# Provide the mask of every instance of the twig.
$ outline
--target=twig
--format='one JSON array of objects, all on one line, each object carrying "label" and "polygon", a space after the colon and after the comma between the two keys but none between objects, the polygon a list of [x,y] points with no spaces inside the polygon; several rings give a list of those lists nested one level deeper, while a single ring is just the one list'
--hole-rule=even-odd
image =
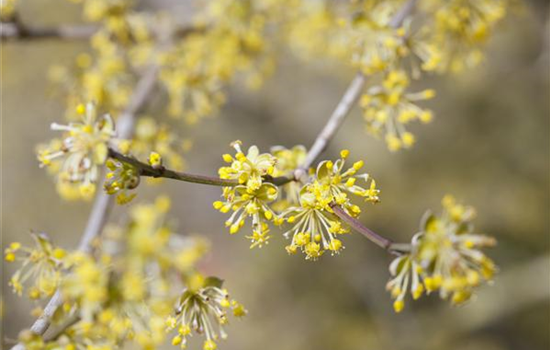
[{"label": "twig", "polygon": [[324,127],[317,137],[313,145],[308,152],[308,153],[304,162],[298,170],[297,168],[295,177],[298,178],[302,177],[308,169],[322,152],[325,150],[329,143],[336,133],[354,105],[359,96],[366,81],[366,77],[362,73],[358,73],[352,81],[332,114]]},{"label": "twig", "polygon": [[7,23],[1,23],[1,29],[0,36],[3,40],[7,39],[28,40],[55,39],[77,40],[88,39],[98,30],[98,27],[94,25],[62,25],[55,27],[36,27],[24,25],[19,22],[11,22]]},{"label": "twig", "polygon": [[109,156],[112,158],[131,165],[138,170],[140,176],[159,178],[167,178],[186,182],[218,186],[236,186],[240,183],[236,180],[226,179],[222,179],[218,177],[213,177],[209,176],[192,174],[171,170],[164,167],[155,168],[132,157],[124,155],[110,147],[109,152]]},{"label": "twig", "polygon": [[410,251],[410,244],[395,243],[390,239],[382,236],[371,230],[365,226],[358,220],[354,218],[347,214],[345,210],[341,207],[333,203],[330,205],[333,210],[335,215],[337,216],[345,222],[351,227],[355,230],[363,235],[368,239],[380,247],[392,254],[396,255],[400,255],[406,252]]},{"label": "twig", "polygon": [[[237,180],[223,179],[216,177],[186,173],[168,169],[164,167],[155,168],[148,164],[142,162],[130,156],[124,155],[112,148],[109,148],[109,157],[131,165],[138,170],[140,176],[158,178],[166,178],[186,182],[216,186],[231,187],[236,186],[240,184]],[[263,181],[279,186],[283,185],[293,180],[289,177],[277,177],[265,176]]]},{"label": "twig", "polygon": [[[295,178],[301,178],[307,171],[317,158],[326,148],[355,104],[359,96],[366,81],[366,77],[360,71],[352,81],[332,114],[324,127],[317,137],[309,151],[304,162],[299,169],[295,170]],[[389,27],[397,28],[401,26],[403,22],[413,11],[416,5],[417,0],[409,0],[403,6],[394,16],[389,23]]]},{"label": "twig", "polygon": [[[120,137],[127,138],[132,137],[135,114],[144,106],[148,96],[154,87],[158,70],[158,66],[151,66],[143,75],[137,85],[126,109],[119,119],[119,126],[118,131]],[[90,252],[93,247],[93,242],[100,234],[106,221],[113,203],[113,197],[100,190],[97,195],[85,229],[78,247],[79,251]],[[62,305],[63,301],[59,289],[49,301],[42,314],[33,324],[30,328],[31,332],[38,335],[43,335],[47,330],[51,324],[51,320],[57,309]],[[18,343],[10,350],[25,350],[24,344]]]},{"label": "twig", "polygon": [[[23,23],[16,17],[10,22],[1,22],[0,38],[3,40],[12,40],[25,41],[51,39],[74,40],[86,40],[91,38],[101,27],[97,25],[87,24],[65,25],[46,27],[31,26]],[[174,30],[173,37],[177,38],[181,38],[190,34],[204,31],[206,27],[199,27],[188,25],[182,25]]]}]

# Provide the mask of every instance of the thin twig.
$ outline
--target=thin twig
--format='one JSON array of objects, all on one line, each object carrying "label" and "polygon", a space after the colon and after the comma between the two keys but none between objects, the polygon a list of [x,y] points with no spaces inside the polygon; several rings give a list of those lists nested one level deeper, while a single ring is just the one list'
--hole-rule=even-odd
[{"label": "thin twig", "polygon": [[[185,182],[209,185],[215,186],[230,187],[236,186],[240,184],[237,180],[227,179],[222,179],[218,177],[192,174],[169,169],[162,166],[157,168],[153,167],[130,156],[124,155],[113,148],[109,148],[109,157],[131,165],[136,168],[140,176],[158,178],[166,178]],[[265,176],[264,181],[279,186],[281,186],[293,180],[288,177],[277,177]]]},{"label": "thin twig", "polygon": [[[137,85],[126,109],[119,119],[119,125],[118,132],[120,137],[129,139],[132,135],[135,116],[138,111],[142,109],[155,84],[158,68],[157,66],[151,66],[143,75]],[[85,229],[78,247],[79,251],[90,252],[93,247],[93,242],[100,234],[106,222],[113,203],[113,197],[108,195],[104,191],[100,191],[97,195]],[[38,335],[43,335],[50,326],[52,317],[64,301],[58,289],[49,301],[42,314],[33,324],[30,328],[31,332]],[[18,343],[10,350],[25,350],[24,344]]]},{"label": "thin twig", "polygon": [[54,39],[77,40],[89,39],[93,34],[97,32],[98,27],[94,25],[62,25],[54,27],[38,27],[23,25],[19,22],[10,22],[8,23],[1,23],[1,29],[0,36],[2,40],[6,39],[29,40]]},{"label": "thin twig", "polygon": [[354,218],[347,214],[343,208],[335,204],[331,204],[334,214],[347,223],[354,229],[365,236],[367,238],[380,247],[388,251],[393,242],[393,241],[376,233],[365,226],[358,220]]},{"label": "thin twig", "polygon": [[216,186],[227,186],[229,187],[236,186],[240,183],[236,180],[226,179],[222,179],[218,177],[214,177],[202,175],[198,175],[175,171],[162,167],[154,168],[150,165],[142,162],[132,157],[124,155],[110,147],[109,152],[109,156],[112,158],[131,165],[138,170],[140,176],[159,178],[167,178],[185,182],[195,183]]},{"label": "thin twig", "polygon": [[317,158],[326,148],[331,140],[339,129],[345,118],[349,113],[359,96],[366,81],[366,77],[362,73],[358,73],[352,81],[332,114],[328,120],[325,126],[318,135],[313,145],[308,152],[308,153],[304,162],[299,169],[297,169],[295,177],[298,178],[302,177]]},{"label": "thin twig", "polygon": [[[1,22],[0,39],[5,40],[30,41],[51,39],[72,40],[87,40],[100,30],[101,26],[88,24],[64,25],[45,27],[33,26],[22,23],[17,17],[11,22]],[[207,29],[203,27],[187,25],[183,25],[174,29],[173,38],[181,38],[193,33],[198,33]]]},{"label": "thin twig", "polygon": [[384,237],[380,235],[363,225],[360,221],[346,213],[346,211],[341,207],[333,203],[330,205],[333,210],[334,214],[337,216],[355,230],[363,235],[368,239],[374,243],[388,252],[395,255],[400,255],[406,252],[410,251],[410,245],[401,243],[394,243],[391,239]]}]

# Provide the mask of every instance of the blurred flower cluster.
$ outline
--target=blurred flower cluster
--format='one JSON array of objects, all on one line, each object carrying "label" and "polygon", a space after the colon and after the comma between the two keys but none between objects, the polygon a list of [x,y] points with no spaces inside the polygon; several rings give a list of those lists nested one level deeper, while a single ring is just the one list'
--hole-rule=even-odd
[{"label": "blurred flower cluster", "polygon": [[403,18],[402,23],[393,22],[407,1],[395,0],[385,1],[357,0],[341,4],[328,1],[295,1],[294,15],[287,23],[290,45],[298,55],[308,60],[317,57],[331,57],[355,67],[369,77],[370,83],[362,97],[367,132],[379,137],[383,131],[388,148],[392,151],[410,147],[414,142],[414,136],[405,127],[410,121],[419,120],[424,123],[431,121],[431,113],[418,106],[417,102],[433,97],[432,89],[426,94],[409,92],[410,80],[421,78],[422,72],[446,73],[448,71],[457,72],[474,67],[483,60],[483,49],[494,28],[506,14],[506,0],[437,0],[419,1],[421,13],[416,21],[410,16]]},{"label": "blurred flower cluster", "polygon": [[29,349],[108,349],[117,348],[127,342],[133,342],[145,349],[154,349],[165,341],[167,332],[177,329],[178,333],[171,342],[184,348],[187,338],[192,332],[205,335],[204,350],[215,349],[217,340],[226,336],[221,327],[219,333],[213,328],[222,326],[228,323],[227,310],[240,317],[246,314],[244,307],[229,297],[228,291],[222,288],[222,281],[214,277],[204,278],[196,269],[196,263],[208,249],[208,245],[203,239],[180,236],[174,233],[172,226],[165,216],[171,203],[167,197],[160,197],[152,204],[137,204],[131,208],[129,221],[125,225],[107,226],[92,253],[69,252],[54,246],[44,234],[34,234],[35,247],[27,248],[16,242],[8,246],[5,251],[5,261],[18,262],[21,266],[13,276],[10,283],[16,293],[21,294],[26,284],[29,298],[36,299],[50,297],[56,290],[60,291],[64,305],[53,321],[72,318],[77,320],[54,340],[47,341],[41,337],[23,332],[20,338]]},{"label": "blurred flower cluster", "polygon": [[439,217],[427,212],[422,221],[419,233],[414,236],[412,240],[410,253],[404,254],[396,258],[390,265],[390,272],[393,278],[387,283],[387,288],[395,300],[394,305],[395,312],[400,312],[404,307],[404,299],[409,290],[414,300],[418,298],[424,293],[438,292],[441,298],[450,300],[452,304],[462,304],[471,298],[474,288],[484,282],[490,281],[496,271],[496,266],[493,261],[484,254],[481,249],[485,247],[490,247],[496,244],[496,239],[475,232],[472,222],[475,215],[474,209],[457,203],[454,197],[447,195],[442,200],[443,212]]},{"label": "blurred flower cluster", "polygon": [[49,171],[56,176],[58,192],[66,199],[90,198],[95,194],[96,184],[101,174],[101,167],[108,158],[108,143],[115,138],[115,124],[109,115],[98,116],[96,107],[92,102],[85,105],[78,105],[76,109],[81,121],[70,122],[68,125],[52,124],[51,129],[64,132],[63,137],[54,139],[47,144],[38,146],[37,152],[40,165],[48,167]]},{"label": "blurred flower cluster", "polygon": [[[325,160],[319,164],[316,170],[311,169],[305,179],[286,178],[281,190],[272,183],[274,174],[282,176],[294,176],[294,172],[304,160],[306,152],[304,146],[297,146],[289,150],[282,147],[275,147],[272,154],[268,153],[260,154],[257,146],[251,146],[245,154],[241,149],[241,143],[238,141],[233,144],[237,152],[234,157],[226,153],[222,158],[231,165],[219,169],[221,179],[233,179],[238,181],[240,185],[233,187],[224,187],[223,192],[224,201],[214,201],[214,208],[224,213],[234,211],[226,222],[231,234],[238,232],[248,217],[252,217],[252,235],[246,237],[252,240],[251,248],[267,244],[269,237],[269,221],[278,226],[287,223],[293,227],[284,233],[285,237],[291,239],[291,243],[286,248],[290,255],[300,250],[306,255],[306,259],[317,260],[326,250],[337,253],[343,248],[342,241],[336,237],[349,231],[345,224],[334,214],[332,206],[340,206],[350,217],[358,217],[361,211],[358,205],[352,203],[352,197],[357,196],[367,202],[377,203],[379,199],[375,181],[367,173],[357,174],[364,164],[362,160],[354,163],[345,170],[345,163],[350,151],[342,150],[340,159],[335,162]],[[280,191],[284,193],[276,203]]]}]

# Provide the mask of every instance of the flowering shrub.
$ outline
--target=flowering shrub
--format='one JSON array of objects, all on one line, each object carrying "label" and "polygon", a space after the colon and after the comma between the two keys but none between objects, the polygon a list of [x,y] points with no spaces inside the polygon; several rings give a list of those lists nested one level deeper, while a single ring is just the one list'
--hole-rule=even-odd
[{"label": "flowering shrub", "polygon": [[[383,136],[391,152],[421,144],[407,128],[412,121],[430,122],[434,115],[425,102],[435,97],[434,89],[417,90],[413,84],[425,74],[457,72],[481,63],[484,45],[506,11],[505,0],[403,0],[337,2],[304,0],[210,1],[184,27],[168,16],[141,11],[128,0],[81,0],[84,19],[94,26],[88,35],[91,51],[77,55],[74,66],[51,68],[50,76],[66,104],[66,124],[53,123],[51,128],[64,134],[38,147],[38,161],[54,176],[60,196],[69,200],[97,198],[89,225],[77,250],[59,248],[43,233],[32,235],[35,245],[28,248],[15,241],[5,248],[5,261],[20,264],[9,282],[15,293],[47,302],[34,325],[21,333],[18,346],[33,349],[114,349],[133,342],[148,350],[159,347],[168,337],[173,345],[184,349],[193,333],[203,336],[203,350],[215,350],[230,318],[247,315],[247,310],[224,289],[221,278],[203,276],[196,265],[209,246],[203,238],[177,235],[166,217],[171,200],[161,196],[152,204],[132,203],[125,224],[114,225],[103,222],[114,197],[120,206],[133,202],[141,186],[168,179],[221,187],[222,199],[212,202],[215,209],[229,216],[224,224],[232,235],[244,228],[251,249],[267,245],[274,230],[289,240],[285,248],[289,254],[303,253],[307,260],[316,261],[326,254],[337,255],[344,250],[345,235],[357,232],[396,257],[390,265],[391,280],[387,283],[396,313],[402,311],[407,292],[415,299],[433,292],[457,305],[468,301],[479,284],[490,281],[498,268],[480,249],[494,245],[495,239],[475,233],[472,224],[474,209],[458,204],[452,196],[444,197],[442,215],[426,214],[410,244],[399,244],[367,228],[360,220],[361,203],[379,203],[380,191],[362,159],[351,163],[349,150],[341,150],[339,159],[316,161],[356,103],[361,107],[368,134]],[[217,177],[186,173],[184,156],[193,141],[183,138],[174,125],[188,127],[219,111],[227,99],[226,86],[241,78],[249,88],[257,88],[274,72],[278,45],[288,45],[298,57],[309,60],[315,57],[334,59],[358,73],[311,148],[298,145],[288,149],[279,145],[262,154],[256,145],[245,148],[240,140],[232,143],[235,154],[223,154]],[[166,123],[143,111],[154,88],[165,94],[167,109],[157,112],[176,118]],[[15,36],[34,35],[16,19],[16,1],[5,1],[0,8],[1,19],[16,26]],[[43,336],[52,323],[59,331],[53,339]]]}]

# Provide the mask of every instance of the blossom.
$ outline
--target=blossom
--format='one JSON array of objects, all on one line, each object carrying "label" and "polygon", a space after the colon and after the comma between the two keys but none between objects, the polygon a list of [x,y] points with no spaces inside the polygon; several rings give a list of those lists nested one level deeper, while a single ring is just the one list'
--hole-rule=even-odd
[{"label": "blossom", "polygon": [[206,339],[203,344],[203,350],[213,350],[217,348],[216,342],[219,338],[224,339],[228,336],[224,331],[224,327],[228,322],[227,311],[231,310],[234,316],[239,317],[244,316],[247,312],[241,304],[236,301],[231,299],[227,290],[222,288],[223,281],[215,277],[202,278],[201,276],[197,276],[196,286],[186,287],[177,301],[175,316],[168,317],[166,321],[167,329],[169,331],[177,329],[177,335],[172,338],[172,344],[185,349],[188,337],[194,332],[205,335]]},{"label": "blossom", "polygon": [[[337,237],[350,231],[333,212],[332,206],[339,205],[349,216],[358,217],[361,211],[358,205],[352,203],[350,196],[358,196],[368,202],[377,203],[379,199],[375,181],[367,174],[356,174],[364,165],[363,161],[355,162],[349,169],[344,169],[346,160],[349,156],[349,150],[342,150],[340,159],[335,162],[329,161],[324,161],[319,164],[314,175],[301,189],[299,204],[288,208],[282,214],[288,223],[294,225],[291,229],[285,232],[284,236],[291,239],[291,243],[286,248],[288,252],[292,254],[297,252],[298,248],[305,254],[307,260],[315,260],[328,250],[334,255],[340,252],[343,247],[343,242]],[[357,180],[365,182],[366,187],[362,187]]]},{"label": "blossom", "polygon": [[[319,185],[315,189],[326,188],[330,193],[330,197],[336,204],[341,205],[352,212],[358,213],[358,209],[354,206],[350,205],[347,194],[350,194],[361,197],[367,202],[375,203],[379,201],[379,191],[376,187],[376,182],[366,173],[356,174],[364,165],[364,161],[357,161],[350,167],[344,171],[345,162],[349,155],[349,150],[342,150],[340,154],[342,157],[334,162],[330,161],[324,161],[319,164],[317,168],[315,180]],[[357,180],[363,181],[369,188],[361,187]]]},{"label": "blossom", "polygon": [[138,171],[133,165],[113,159],[109,159],[106,163],[107,168],[110,170],[106,175],[104,186],[105,191],[110,195],[117,194],[116,199],[119,205],[128,203],[135,198],[136,194],[129,194],[129,191],[134,189],[140,184],[140,176]]},{"label": "blossom", "polygon": [[223,191],[224,201],[217,201],[213,203],[214,208],[225,214],[231,210],[234,212],[225,223],[231,234],[237,233],[244,225],[248,217],[252,217],[252,227],[253,235],[246,237],[252,240],[251,248],[257,246],[261,247],[263,243],[267,244],[269,230],[266,221],[274,220],[275,223],[281,223],[268,204],[276,199],[278,194],[277,187],[269,183],[263,183],[258,189],[252,190],[242,185],[237,186],[233,188],[229,187],[225,187]]},{"label": "blossom", "polygon": [[506,13],[505,1],[499,0],[453,0],[449,1],[431,0],[425,3],[426,10],[434,14],[434,23],[431,23],[427,40],[440,49],[441,59],[436,68],[440,71],[450,71],[456,73],[477,65],[484,59],[482,50],[495,26],[502,20]]},{"label": "blossom", "polygon": [[95,186],[99,176],[100,168],[105,162],[108,156],[108,142],[115,137],[115,124],[109,115],[97,116],[97,112],[94,104],[88,103],[85,107],[79,104],[77,111],[82,117],[82,122],[73,122],[66,125],[52,124],[51,129],[65,132],[63,139],[53,142],[46,146],[39,147],[38,158],[42,166],[50,166],[59,160],[61,162],[60,166],[55,166],[58,171],[57,182],[66,182],[72,184],[78,184],[80,190],[83,195],[94,194]]},{"label": "blossom", "polygon": [[394,28],[390,26],[390,21],[398,8],[394,2],[383,2],[376,4],[372,2],[366,2],[364,7],[349,21],[349,36],[353,46],[352,63],[359,68],[366,74],[371,74],[387,70],[398,64],[399,60],[408,53],[407,49],[404,44],[406,32],[404,28]]},{"label": "blossom", "polygon": [[435,216],[429,212],[424,216],[421,226],[421,231],[413,237],[411,245],[411,252],[395,259],[390,266],[390,270],[392,277],[387,286],[396,300],[393,306],[398,313],[404,306],[404,297],[410,282],[410,290],[415,300],[425,292],[430,293],[438,291],[441,298],[450,300],[453,305],[464,303],[471,298],[475,287],[491,280],[496,270],[495,263],[482,252],[481,248],[493,246],[496,242],[493,238],[475,233],[471,222],[475,215],[474,209],[457,203],[453,196],[447,196],[442,200],[444,210],[440,216]]},{"label": "blossom", "polygon": [[236,141],[231,144],[237,152],[234,158],[228,154],[224,154],[223,159],[227,162],[232,164],[227,167],[221,167],[219,170],[219,176],[223,179],[232,179],[237,180],[241,184],[245,184],[247,188],[253,191],[259,189],[263,181],[262,177],[268,175],[272,175],[274,171],[276,162],[276,158],[268,153],[260,154],[257,146],[251,146],[245,155],[241,149],[241,141]]},{"label": "blossom", "polygon": [[350,232],[333,213],[329,204],[333,201],[329,191],[316,192],[314,188],[320,185],[317,183],[304,187],[300,196],[300,206],[290,207],[283,213],[288,223],[293,225],[292,228],[284,233],[285,238],[291,238],[291,242],[286,248],[287,252],[294,254],[299,249],[306,255],[306,259],[311,260],[317,260],[328,249],[332,254],[339,253],[344,246],[338,236]]},{"label": "blossom", "polygon": [[6,261],[12,263],[17,261],[21,263],[21,267],[17,270],[11,278],[9,284],[18,295],[22,295],[25,285],[28,285],[28,296],[32,299],[38,299],[52,296],[60,282],[65,265],[66,251],[53,245],[51,241],[47,235],[43,233],[37,234],[31,234],[34,242],[34,247],[26,247],[17,242],[11,243],[4,251]]},{"label": "blossom", "polygon": [[409,85],[409,79],[404,71],[392,71],[386,74],[381,86],[373,86],[361,97],[360,104],[364,110],[364,118],[367,123],[367,131],[378,137],[383,130],[385,133],[385,139],[389,149],[393,151],[399,150],[403,147],[408,148],[414,144],[415,140],[414,135],[405,129],[405,125],[413,121],[418,120],[424,123],[429,123],[432,119],[432,112],[416,105],[417,101],[425,100],[433,98],[436,93],[432,90],[426,90],[415,93],[406,92]]}]

